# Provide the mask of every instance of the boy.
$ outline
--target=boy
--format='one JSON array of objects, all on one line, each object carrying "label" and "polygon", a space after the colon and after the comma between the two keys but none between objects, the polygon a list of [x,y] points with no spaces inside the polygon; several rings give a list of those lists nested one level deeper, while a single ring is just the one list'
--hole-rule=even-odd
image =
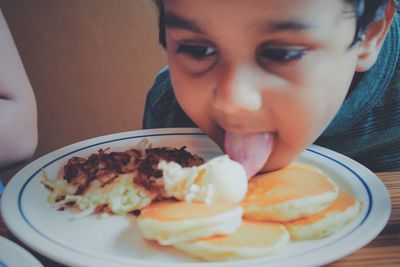
[{"label": "boy", "polygon": [[143,128],[178,127],[199,127],[233,159],[243,164],[249,177],[259,172],[271,171],[286,166],[304,149],[313,142],[352,157],[374,171],[400,170],[400,84],[398,67],[399,47],[399,20],[395,10],[395,1],[377,0],[254,0],[250,1],[234,0],[158,0],[160,41],[166,50],[169,68],[160,73],[147,97]]}]

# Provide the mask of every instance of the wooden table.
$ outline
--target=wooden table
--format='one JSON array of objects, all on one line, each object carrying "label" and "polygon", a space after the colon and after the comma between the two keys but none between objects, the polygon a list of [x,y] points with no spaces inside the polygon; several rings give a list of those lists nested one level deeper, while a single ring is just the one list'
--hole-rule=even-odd
[{"label": "wooden table", "polygon": [[[390,193],[392,202],[392,212],[388,223],[380,234],[371,242],[367,246],[340,260],[329,265],[330,266],[395,266],[400,266],[400,172],[377,173],[388,189]],[[64,265],[55,262],[33,251],[17,240],[6,227],[1,217],[0,218],[0,235],[14,241],[31,252],[34,256],[40,260],[45,267],[59,267]]]}]

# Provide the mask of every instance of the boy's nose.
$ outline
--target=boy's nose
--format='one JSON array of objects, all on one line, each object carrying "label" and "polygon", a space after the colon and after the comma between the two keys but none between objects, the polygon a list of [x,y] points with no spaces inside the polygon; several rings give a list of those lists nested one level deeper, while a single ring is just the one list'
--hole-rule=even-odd
[{"label": "boy's nose", "polygon": [[247,110],[252,111],[259,110],[262,105],[262,100],[260,84],[257,81],[257,74],[248,67],[244,66],[238,66],[234,67],[228,67],[223,70],[220,75],[219,75],[214,94],[214,107],[229,113],[234,113],[239,110]]}]

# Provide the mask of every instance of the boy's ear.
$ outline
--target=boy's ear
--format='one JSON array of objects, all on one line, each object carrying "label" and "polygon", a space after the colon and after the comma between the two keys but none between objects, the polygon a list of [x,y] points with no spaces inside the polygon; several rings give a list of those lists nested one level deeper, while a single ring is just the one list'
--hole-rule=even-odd
[{"label": "boy's ear", "polygon": [[395,13],[395,8],[394,4],[390,2],[387,7],[383,18],[377,21],[372,22],[369,24],[363,37],[359,44],[359,48],[358,59],[356,67],[356,72],[362,72],[366,71],[374,65],[378,56],[387,34],[394,17]]}]

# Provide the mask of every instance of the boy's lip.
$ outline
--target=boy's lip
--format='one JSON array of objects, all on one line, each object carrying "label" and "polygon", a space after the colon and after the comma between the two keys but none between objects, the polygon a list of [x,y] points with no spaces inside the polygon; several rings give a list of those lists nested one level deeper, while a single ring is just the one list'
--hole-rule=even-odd
[{"label": "boy's lip", "polygon": [[220,148],[224,150],[224,143],[225,135],[226,131],[244,135],[261,134],[268,133],[274,135],[276,140],[277,135],[277,131],[261,130],[249,129],[245,127],[230,127],[232,128],[226,127],[222,127],[220,124],[216,123],[215,125],[216,131],[217,133],[215,137],[215,141],[220,147]]},{"label": "boy's lip", "polygon": [[257,129],[240,125],[229,126],[225,125],[226,126],[222,126],[219,124],[217,124],[217,128],[219,128],[219,132],[222,132],[224,136],[225,134],[225,132],[231,132],[244,135],[258,134],[267,133],[276,134],[276,131],[272,130],[264,129]]},{"label": "boy's lip", "polygon": [[239,113],[237,117],[232,115],[228,116],[215,116],[213,120],[216,126],[224,131],[234,132],[240,134],[252,134],[268,132],[276,132],[276,129],[274,125],[266,125],[260,122],[263,121],[255,116],[257,115],[251,116],[247,115],[243,116]]}]

